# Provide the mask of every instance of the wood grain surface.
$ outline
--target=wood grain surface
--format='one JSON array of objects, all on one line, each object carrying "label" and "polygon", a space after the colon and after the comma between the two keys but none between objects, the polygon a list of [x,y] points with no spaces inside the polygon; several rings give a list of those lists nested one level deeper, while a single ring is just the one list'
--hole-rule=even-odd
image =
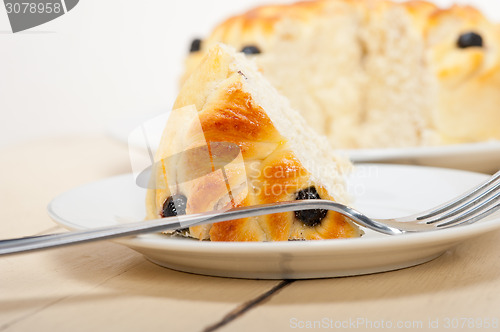
[{"label": "wood grain surface", "polygon": [[[449,323],[449,330],[499,330],[500,311],[500,232],[494,232],[463,243],[429,263],[397,271],[354,277],[310,280],[243,280],[202,276],[170,270],[153,264],[131,249],[109,241],[92,243],[0,258],[0,331],[277,331],[300,330],[444,330]],[[53,197],[76,186],[131,171],[127,147],[103,136],[63,136],[17,144],[0,150],[0,209],[2,216],[0,227],[0,238],[6,238],[64,231],[47,217],[46,206]]]}]

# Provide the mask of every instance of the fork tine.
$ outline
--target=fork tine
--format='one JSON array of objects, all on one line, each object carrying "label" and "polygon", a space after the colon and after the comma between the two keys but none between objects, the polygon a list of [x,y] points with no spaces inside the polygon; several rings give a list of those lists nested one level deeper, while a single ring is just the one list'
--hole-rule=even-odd
[{"label": "fork tine", "polygon": [[[450,218],[456,215],[473,207],[483,201],[488,197],[497,192],[500,187],[500,181],[495,183],[488,189],[488,187],[483,188],[477,196],[472,196],[469,201],[464,203],[457,208],[436,218],[426,222],[427,224],[431,224],[439,222]],[[446,210],[441,213],[448,212]],[[418,219],[421,220],[423,219]]]},{"label": "fork tine", "polygon": [[500,191],[492,197],[485,201],[480,204],[474,206],[462,214],[458,216],[454,217],[447,221],[435,225],[439,228],[466,223],[472,223],[471,220],[477,221],[483,217],[495,212],[499,205],[497,201],[500,201]]},{"label": "fork tine", "polygon": [[473,197],[479,195],[489,188],[494,183],[494,188],[498,189],[498,186],[500,183],[496,183],[500,178],[500,170],[491,177],[476,187],[468,191],[457,198],[433,209],[426,211],[425,214],[421,215],[416,218],[419,222],[436,216],[443,213],[447,212],[465,202],[469,200]]},{"label": "fork tine", "polygon": [[475,216],[460,222],[454,223],[447,226],[436,225],[440,229],[444,229],[448,228],[453,227],[475,223],[475,222],[487,217],[492,214],[500,210],[500,204],[498,204]]}]

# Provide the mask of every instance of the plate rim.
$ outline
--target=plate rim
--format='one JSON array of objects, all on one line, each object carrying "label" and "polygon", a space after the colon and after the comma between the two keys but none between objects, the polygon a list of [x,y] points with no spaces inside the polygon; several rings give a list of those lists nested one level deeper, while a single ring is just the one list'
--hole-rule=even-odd
[{"label": "plate rim", "polygon": [[460,156],[466,154],[481,154],[498,151],[500,152],[500,140],[492,139],[485,141],[453,144],[430,146],[404,147],[383,148],[363,149],[341,149],[340,152],[348,156],[354,162],[365,162],[416,158],[421,158],[438,157],[440,158],[452,156]]}]

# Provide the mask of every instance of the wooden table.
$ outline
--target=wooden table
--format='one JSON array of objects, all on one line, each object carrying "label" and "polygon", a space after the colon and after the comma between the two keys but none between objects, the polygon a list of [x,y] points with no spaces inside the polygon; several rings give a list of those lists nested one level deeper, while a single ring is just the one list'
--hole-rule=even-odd
[{"label": "wooden table", "polygon": [[[100,242],[0,258],[0,331],[276,331],[324,329],[373,330],[437,330],[483,326],[482,330],[499,330],[500,320],[500,232],[494,232],[464,243],[429,263],[397,271],[354,277],[297,281],[243,280],[202,276],[174,271],[153,264],[131,249],[112,242]],[[64,136],[26,142],[0,150],[0,204],[2,215],[0,238],[5,238],[63,231],[50,220],[46,212],[46,205],[54,196],[79,185],[129,171],[128,148],[104,136],[72,137]]]}]

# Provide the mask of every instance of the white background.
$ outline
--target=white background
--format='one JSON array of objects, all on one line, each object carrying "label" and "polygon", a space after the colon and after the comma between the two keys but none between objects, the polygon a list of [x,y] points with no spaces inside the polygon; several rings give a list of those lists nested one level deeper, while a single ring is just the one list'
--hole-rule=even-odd
[{"label": "white background", "polygon": [[[80,0],[79,4],[64,16],[40,26],[15,34],[11,32],[5,8],[0,4],[0,147],[19,141],[48,136],[60,136],[71,133],[105,132],[110,123],[135,116],[152,114],[170,108],[177,88],[177,81],[183,66],[182,60],[193,37],[207,35],[213,26],[229,15],[235,14],[259,4],[274,2],[291,2],[284,0],[212,0],[208,1],[178,0]],[[500,22],[500,0],[468,0],[459,3],[471,3],[480,8],[492,19]],[[454,1],[436,0],[439,5],[449,6]]]}]

